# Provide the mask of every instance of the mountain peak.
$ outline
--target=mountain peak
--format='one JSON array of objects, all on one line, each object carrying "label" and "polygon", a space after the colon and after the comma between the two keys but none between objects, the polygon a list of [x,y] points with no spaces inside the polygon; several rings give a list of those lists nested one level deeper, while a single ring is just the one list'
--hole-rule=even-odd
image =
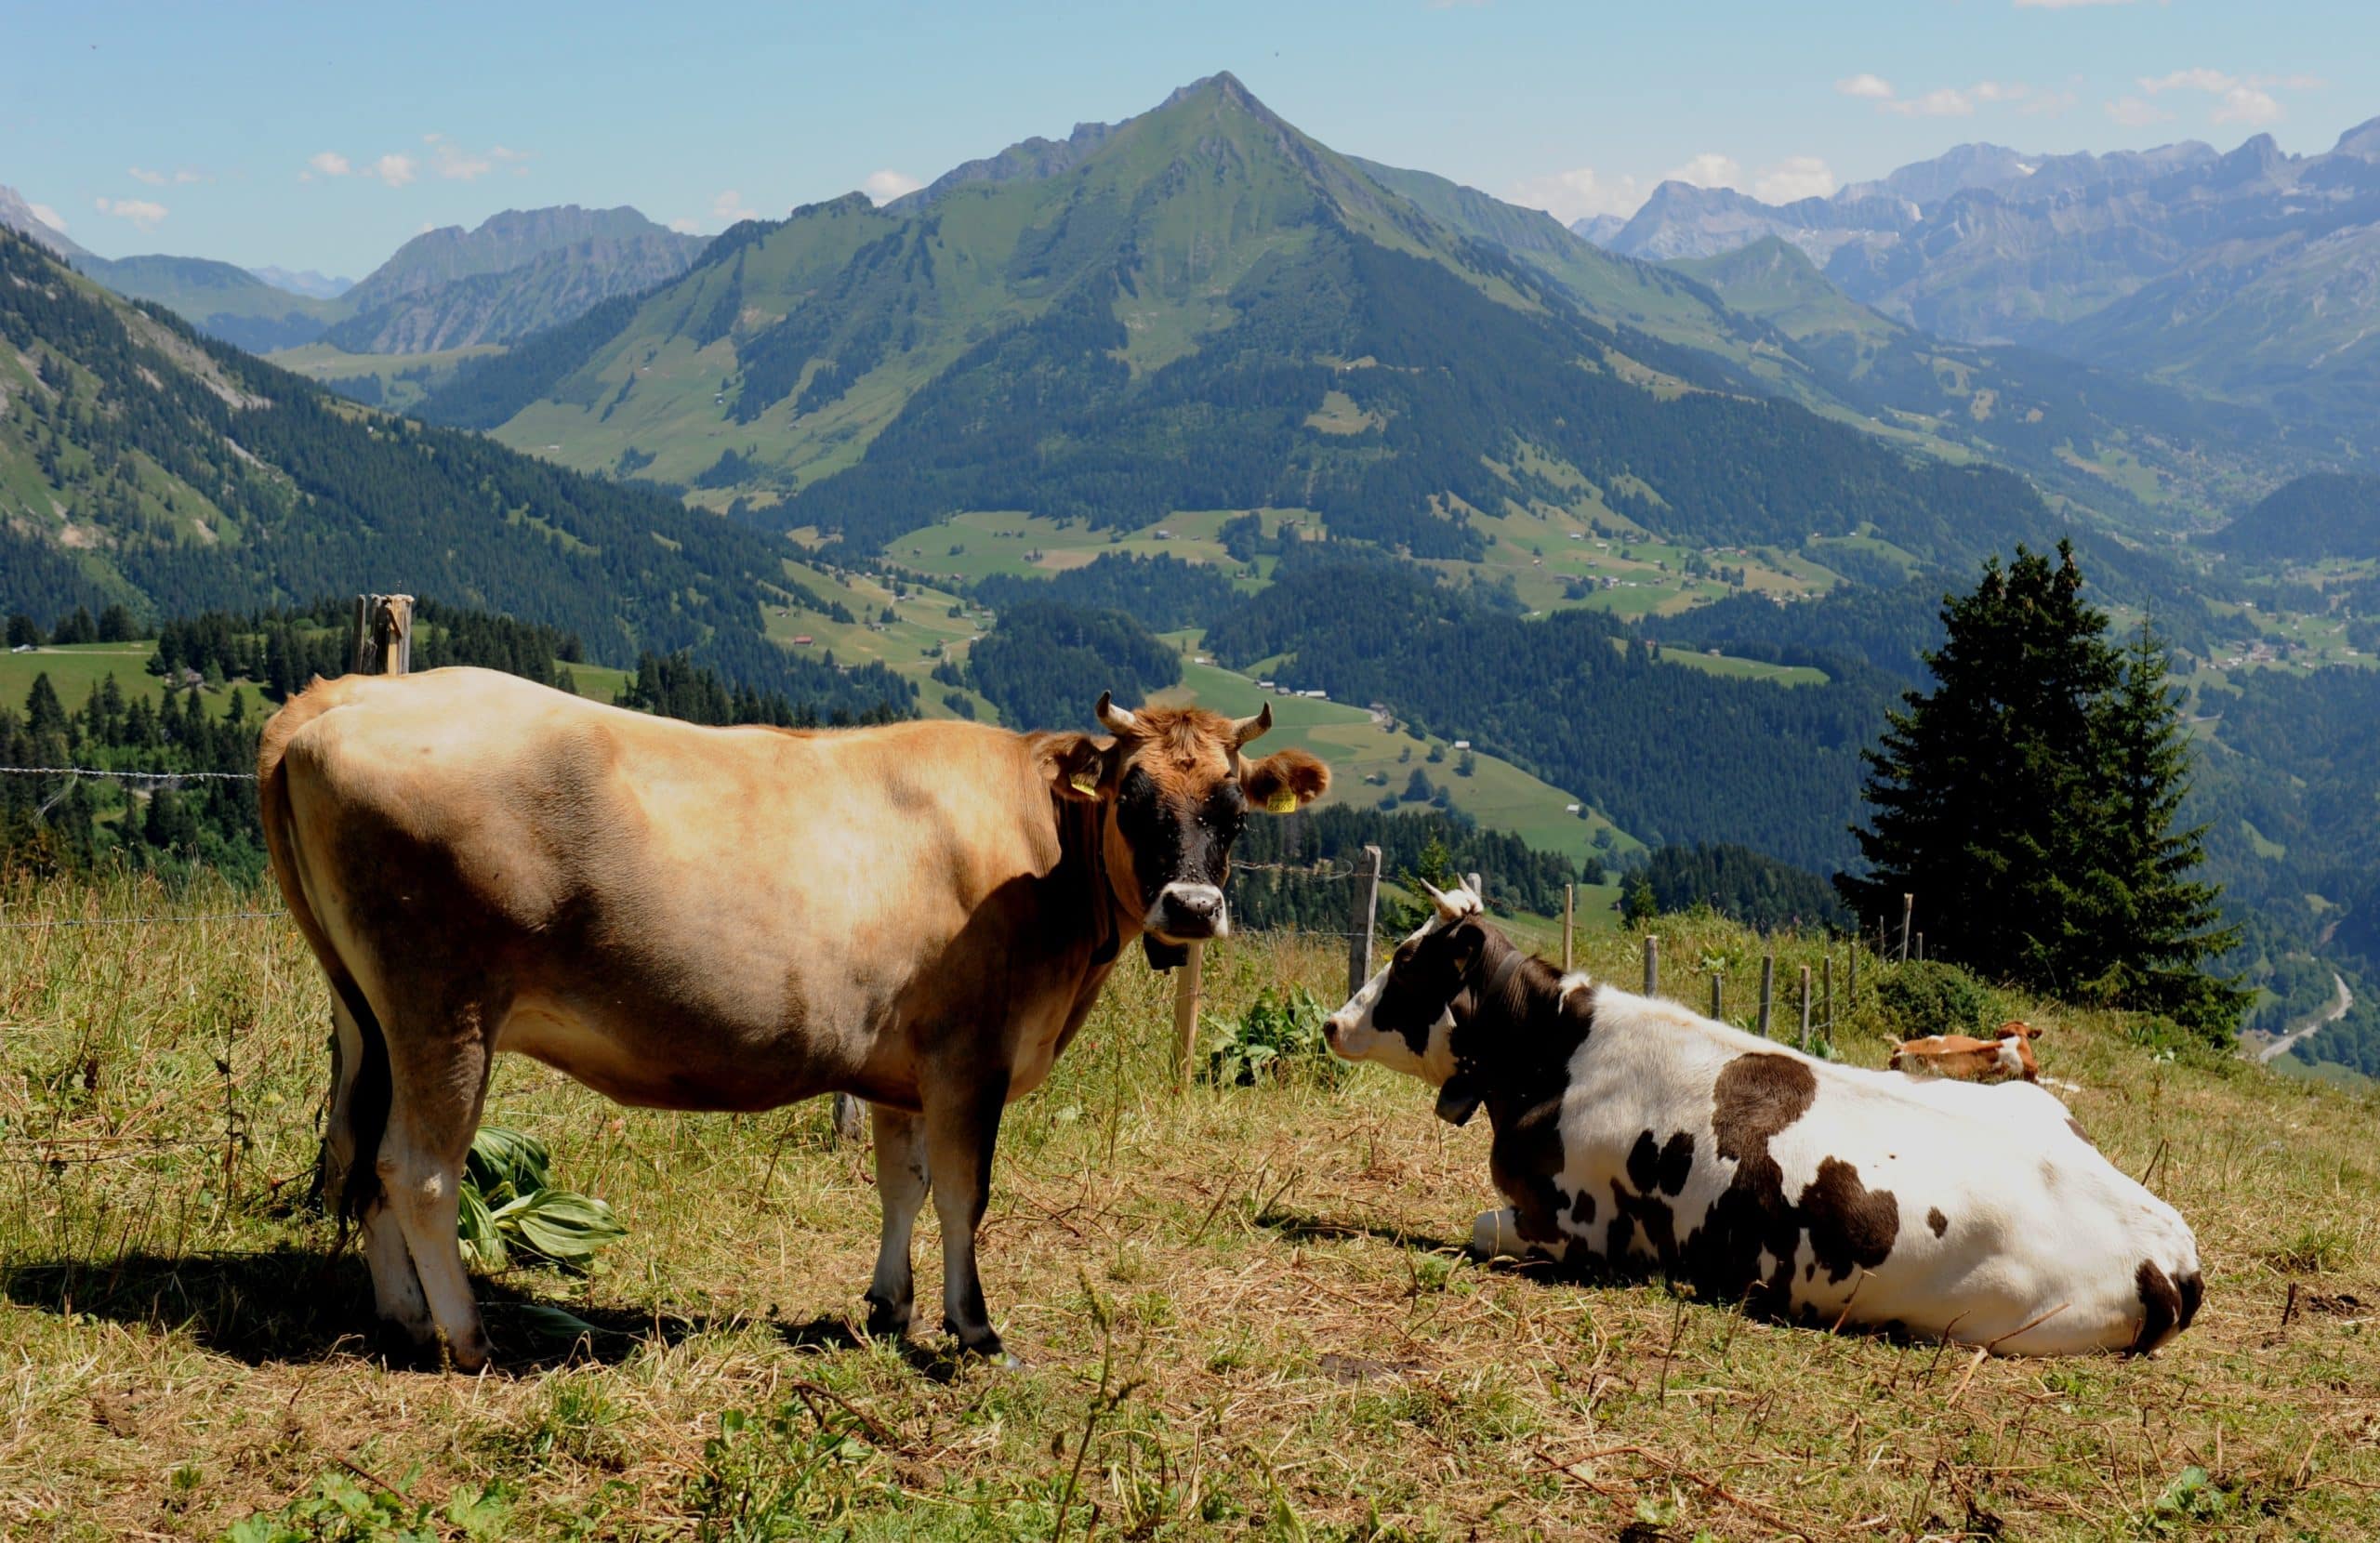
[{"label": "mountain peak", "polygon": [[2334,146],[2333,153],[2347,155],[2368,161],[2380,162],[2380,117],[2375,117],[2346,131]]},{"label": "mountain peak", "polygon": [[1226,70],[1189,83],[1172,91],[1160,106],[1170,107],[1205,96],[1212,96],[1238,106],[1265,111],[1235,74]]},{"label": "mountain peak", "polygon": [[33,205],[21,197],[15,189],[0,184],[0,226],[15,231],[61,257],[87,256],[84,248],[70,239],[63,231],[36,214]]}]

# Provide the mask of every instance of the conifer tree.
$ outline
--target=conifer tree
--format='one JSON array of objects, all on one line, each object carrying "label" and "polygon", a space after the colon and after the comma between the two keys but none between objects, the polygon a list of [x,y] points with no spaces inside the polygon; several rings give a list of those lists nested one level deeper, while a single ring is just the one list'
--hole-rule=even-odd
[{"label": "conifer tree", "polygon": [[1863,918],[1898,923],[1901,894],[1914,894],[1928,923],[1930,955],[2077,1000],[2105,1001],[2168,1014],[2218,1042],[2234,1033],[2245,997],[2233,983],[2206,978],[2199,966],[2236,940],[2216,926],[2215,888],[2189,878],[2203,858],[2202,829],[2176,831],[2173,823],[2188,782],[2189,747],[2165,679],[2166,653],[2149,636],[2128,652],[2107,640],[2107,615],[2085,603],[2070,546],[2061,542],[2056,561],[2021,547],[2005,571],[1995,558],[1972,594],[1945,598],[1945,643],[1926,655],[1936,690],[1906,693],[1877,749],[1867,753],[1869,828],[1854,831],[1871,872],[1837,877],[1837,888]]}]

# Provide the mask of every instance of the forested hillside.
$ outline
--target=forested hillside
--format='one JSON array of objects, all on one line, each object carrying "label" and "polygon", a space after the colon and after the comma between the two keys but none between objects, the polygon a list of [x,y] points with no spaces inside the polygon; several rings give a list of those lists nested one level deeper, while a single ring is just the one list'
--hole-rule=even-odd
[{"label": "forested hillside", "polygon": [[1461,737],[1590,798],[1617,823],[1646,842],[1740,841],[1805,869],[1830,872],[1852,855],[1846,824],[1857,800],[1860,751],[1879,727],[1891,692],[1884,678],[1856,663],[1837,662],[1844,674],[1826,686],[1792,687],[1720,677],[1660,661],[1658,650],[1601,613],[1567,611],[1538,622],[1490,612],[1395,567],[1322,555],[1283,566],[1272,586],[1208,629],[1207,645],[1235,668],[1284,655],[1271,672],[1287,685],[1322,687],[1342,700],[1382,703],[1431,733]]},{"label": "forested hillside", "polygon": [[2347,473],[2312,473],[2289,481],[2208,538],[2209,545],[2240,560],[2252,562],[2305,561],[2328,558],[2366,559],[2380,557],[2380,476]]},{"label": "forested hillside", "polygon": [[369,413],[295,376],[106,295],[13,233],[0,240],[0,609],[44,617],[119,601],[150,617],[301,602],[370,587],[399,588],[549,624],[580,636],[591,659],[626,666],[641,653],[689,650],[738,681],[856,711],[913,702],[914,688],[880,669],[844,675],[772,645],[762,634],[762,606],[787,600],[779,544],[649,491],[587,479],[473,437]]}]

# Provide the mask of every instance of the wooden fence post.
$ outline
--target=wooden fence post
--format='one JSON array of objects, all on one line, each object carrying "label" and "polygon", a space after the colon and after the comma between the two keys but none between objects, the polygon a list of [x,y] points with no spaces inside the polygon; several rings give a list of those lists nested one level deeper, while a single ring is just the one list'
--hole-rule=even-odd
[{"label": "wooden fence post", "polygon": [[1848,974],[1846,988],[1846,1004],[1856,1011],[1858,996],[1858,956],[1864,946],[1864,940],[1860,940],[1847,952]]},{"label": "wooden fence post", "polygon": [[1831,1043],[1835,1035],[1835,1022],[1832,992],[1832,980],[1831,955],[1831,950],[1821,959],[1822,1016],[1829,1042]]},{"label": "wooden fence post", "polygon": [[1649,997],[1659,994],[1659,938],[1648,933],[1644,940],[1644,994]]},{"label": "wooden fence post", "polygon": [[1757,1032],[1764,1038],[1770,1037],[1772,1015],[1775,956],[1773,943],[1763,960],[1757,1024]]},{"label": "wooden fence post", "polygon": [[1465,875],[1465,881],[1474,895],[1478,898],[1484,910],[1486,902],[1483,876],[1475,871]]},{"label": "wooden fence post", "polygon": [[1921,930],[1916,933],[1914,956],[1918,962],[1924,962],[1925,957],[1924,932]]},{"label": "wooden fence post", "polygon": [[1188,943],[1186,962],[1178,969],[1174,1009],[1175,1048],[1175,1077],[1178,1088],[1186,1088],[1190,1079],[1192,1061],[1195,1050],[1201,990],[1203,943]]},{"label": "wooden fence post", "polygon": [[1712,975],[1711,989],[1711,1003],[1710,1017],[1715,1021],[1724,1021],[1723,1012],[1723,975],[1717,971]]},{"label": "wooden fence post", "polygon": [[1805,963],[1800,967],[1800,996],[1799,1000],[1800,1026],[1798,1048],[1805,1052],[1809,1050],[1812,1019],[1811,969]]},{"label": "wooden fence post", "polygon": [[1382,858],[1380,847],[1367,844],[1363,849],[1363,857],[1355,876],[1355,895],[1350,923],[1348,975],[1348,995],[1352,998],[1370,978],[1373,972],[1374,934],[1377,923],[1377,906]]},{"label": "wooden fence post", "polygon": [[1566,884],[1563,931],[1562,969],[1566,974],[1574,969],[1574,949],[1575,884]]},{"label": "wooden fence post", "polygon": [[1904,893],[1902,897],[1904,904],[1899,952],[1899,962],[1905,963],[1909,960],[1913,912],[1913,894]]},{"label": "wooden fence post", "polygon": [[409,672],[414,596],[399,594],[369,594],[356,597],[351,651],[354,674],[401,675]]}]

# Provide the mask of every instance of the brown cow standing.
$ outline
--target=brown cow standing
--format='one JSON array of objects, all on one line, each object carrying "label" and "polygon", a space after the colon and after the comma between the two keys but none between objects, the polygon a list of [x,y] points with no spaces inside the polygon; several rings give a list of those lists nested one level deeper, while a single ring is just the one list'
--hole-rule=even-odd
[{"label": "brown cow standing", "polygon": [[1993,1081],[2016,1076],[2027,1082],[2038,1082],[2039,1067],[2030,1042],[2041,1031],[2022,1021],[2004,1022],[1990,1041],[1964,1035],[1933,1035],[1900,1042],[1891,1055],[1889,1069],[1976,1081]]},{"label": "brown cow standing", "polygon": [[1110,739],[932,721],[822,732],[695,726],[596,705],[496,672],[462,668],[315,683],[266,726],[258,760],[263,820],[275,877],[332,986],[338,1050],[327,1147],[348,1213],[360,1220],[380,1316],[472,1369],[490,1352],[456,1244],[457,1188],[496,1050],[528,1053],[623,1103],[686,1110],[762,1110],[833,1090],[873,1104],[882,1243],[868,1297],[872,1331],[906,1333],[913,1306],[910,1233],[930,1188],[943,1224],[945,1324],[970,1352],[1002,1353],[981,1294],[974,1247],[1002,1106],[1038,1087],[1088,1013],[1121,946],[1138,936],[1154,955],[1225,932],[1229,850],[1249,809],[1297,809],[1327,788],[1328,771],[1301,750],[1250,761],[1241,747],[1270,726],[1269,709],[1236,722],[1193,707],[1097,708]]}]

